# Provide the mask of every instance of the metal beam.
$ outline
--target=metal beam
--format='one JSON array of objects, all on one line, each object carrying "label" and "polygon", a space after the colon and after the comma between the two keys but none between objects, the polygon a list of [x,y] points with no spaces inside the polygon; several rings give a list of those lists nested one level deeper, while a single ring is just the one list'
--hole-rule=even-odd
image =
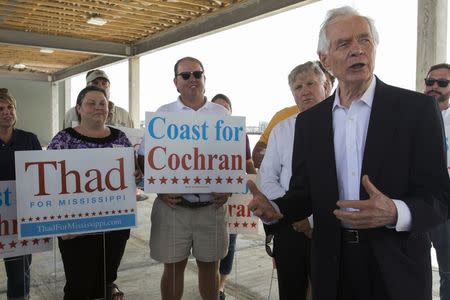
[{"label": "metal beam", "polygon": [[72,67],[70,67],[54,73],[52,76],[52,81],[60,81],[71,77],[90,70],[92,69],[104,67],[104,66],[118,62],[127,59],[125,58],[106,56],[103,57],[98,57],[87,61]]},{"label": "metal beam", "polygon": [[69,51],[86,53],[100,55],[104,55],[122,57],[128,57],[131,53],[131,46],[123,44],[111,42],[99,41],[62,36],[52,35],[48,35],[39,33],[0,29],[0,44],[6,44],[26,46],[44,48],[48,48]]},{"label": "metal beam", "polygon": [[10,79],[12,78],[15,79],[20,79],[24,80],[37,81],[50,82],[51,80],[51,76],[47,74],[43,73],[37,73],[25,72],[10,70],[12,71],[6,70],[0,70],[0,78],[3,77]]},{"label": "metal beam", "polygon": [[228,9],[220,10],[216,13],[209,14],[177,27],[171,30],[156,34],[135,43],[134,46],[134,55],[141,55],[147,52],[173,44],[208,33],[209,34],[215,31],[232,25],[235,26],[239,23],[252,21],[252,19],[273,14],[296,7],[312,3],[319,0],[249,0],[239,4],[235,4]]}]

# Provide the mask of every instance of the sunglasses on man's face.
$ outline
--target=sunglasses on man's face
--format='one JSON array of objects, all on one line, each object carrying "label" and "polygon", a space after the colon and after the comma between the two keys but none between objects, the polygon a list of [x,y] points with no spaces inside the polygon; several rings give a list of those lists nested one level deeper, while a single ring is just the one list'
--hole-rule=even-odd
[{"label": "sunglasses on man's face", "polygon": [[435,82],[436,83],[437,83],[439,87],[443,88],[447,87],[450,81],[450,80],[444,79],[443,79],[425,78],[425,82],[426,86],[433,86]]},{"label": "sunglasses on man's face", "polygon": [[188,80],[190,78],[191,74],[197,79],[200,79],[202,76],[204,72],[202,71],[193,71],[191,72],[182,72],[177,74],[177,76],[181,76],[183,79],[184,80]]}]

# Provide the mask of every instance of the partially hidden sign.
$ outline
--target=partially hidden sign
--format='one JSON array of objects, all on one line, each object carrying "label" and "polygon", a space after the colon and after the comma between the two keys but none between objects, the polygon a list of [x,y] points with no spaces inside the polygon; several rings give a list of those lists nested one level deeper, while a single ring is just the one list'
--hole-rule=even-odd
[{"label": "partially hidden sign", "polygon": [[245,117],[222,116],[202,114],[188,112],[176,113],[154,113],[146,112],[145,152],[145,191],[155,193],[199,193],[222,192],[245,192],[245,141]]},{"label": "partially hidden sign", "polygon": [[39,252],[52,250],[53,247],[52,238],[48,238],[18,239],[17,207],[16,196],[16,186],[15,181],[0,181],[0,258],[4,258],[24,255]]},{"label": "partially hidden sign", "polygon": [[[227,210],[228,221],[227,219],[229,233],[244,234],[258,234],[259,226],[259,218],[254,215],[248,208],[247,206],[250,201],[252,196],[248,189],[243,193],[234,193],[228,200],[225,205]],[[256,182],[256,175],[252,175],[248,174],[246,179],[250,179]]]},{"label": "partially hidden sign", "polygon": [[55,150],[39,151],[24,151],[16,152],[16,179],[19,232],[19,238],[58,236],[72,234],[107,231],[129,228],[136,226],[136,187],[134,175],[134,153],[132,148],[101,148],[94,149]]}]

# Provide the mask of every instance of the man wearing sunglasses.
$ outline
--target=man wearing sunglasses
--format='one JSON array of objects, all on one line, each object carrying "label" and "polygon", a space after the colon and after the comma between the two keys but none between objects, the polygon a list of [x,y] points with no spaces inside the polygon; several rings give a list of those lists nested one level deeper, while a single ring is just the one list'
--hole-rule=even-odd
[{"label": "man wearing sunglasses", "polygon": [[[437,102],[442,113],[445,127],[450,126],[450,111],[449,107],[450,87],[450,64],[442,63],[431,67],[425,79],[425,88],[424,93],[434,98]],[[439,266],[440,284],[440,300],[450,300],[450,221],[447,222],[438,226],[430,231],[430,237],[434,248],[435,248],[437,260]],[[446,131],[447,138],[450,133]]]},{"label": "man wearing sunglasses", "polygon": [[386,84],[374,75],[376,51],[379,39],[373,20],[360,14],[351,7],[340,7],[329,11],[319,33],[318,54],[322,63],[338,80],[338,87],[333,95],[297,117],[295,129],[292,164],[292,175],[286,195],[271,202],[259,191],[253,182],[247,181],[253,196],[248,208],[267,222],[283,218],[287,222],[294,222],[314,214],[314,230],[312,235],[311,262],[313,298],[317,300],[329,299],[348,300],[432,300],[432,276],[428,230],[445,222],[449,214],[450,182],[446,166],[442,120],[437,104],[425,95]]},{"label": "man wearing sunglasses", "polygon": [[[196,258],[198,269],[199,291],[203,300],[217,300],[219,296],[219,261],[226,256],[228,248],[228,235],[224,203],[228,200],[229,194],[218,193],[210,194],[159,194],[154,203],[151,216],[150,255],[153,259],[164,263],[164,270],[161,280],[161,294],[163,300],[181,300],[183,293],[184,273],[190,253]],[[185,57],[177,61],[174,68],[174,84],[180,95],[176,101],[162,106],[156,111],[161,112],[193,112],[197,114],[213,114],[219,117],[230,114],[223,106],[208,101],[204,95],[205,89],[205,78],[203,65],[198,59],[191,57]]]}]

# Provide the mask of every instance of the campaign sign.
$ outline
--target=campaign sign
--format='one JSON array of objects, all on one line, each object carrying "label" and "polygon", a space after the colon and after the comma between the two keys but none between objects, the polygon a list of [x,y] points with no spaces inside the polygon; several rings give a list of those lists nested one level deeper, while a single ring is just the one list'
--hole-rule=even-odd
[{"label": "campaign sign", "polygon": [[0,181],[0,258],[4,258],[24,255],[39,252],[52,250],[53,247],[52,238],[35,238],[27,240],[28,239],[18,240],[17,210],[15,181]]},{"label": "campaign sign", "polygon": [[18,208],[19,238],[58,236],[71,234],[117,230],[136,226],[136,187],[134,175],[134,150],[130,148],[111,148],[33,151],[22,151],[16,152],[16,183]]},{"label": "campaign sign", "polygon": [[[258,234],[259,218],[254,215],[247,207],[248,204],[252,198],[251,192],[247,188],[245,193],[238,193],[234,194],[230,197],[225,205],[226,205],[228,220],[228,229],[229,233],[233,234]],[[247,174],[247,180],[250,179],[256,182],[256,175]]]},{"label": "campaign sign", "polygon": [[145,161],[145,191],[155,193],[199,193],[222,192],[245,192],[245,145],[246,141],[245,134],[245,117],[238,117],[211,115],[188,112],[178,113],[158,112],[154,113],[146,112]]}]

